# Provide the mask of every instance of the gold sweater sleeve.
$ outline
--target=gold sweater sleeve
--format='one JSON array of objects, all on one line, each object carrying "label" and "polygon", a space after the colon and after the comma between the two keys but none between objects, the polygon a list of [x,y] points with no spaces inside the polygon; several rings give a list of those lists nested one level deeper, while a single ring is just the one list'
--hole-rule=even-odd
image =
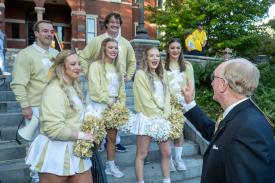
[{"label": "gold sweater sleeve", "polygon": [[133,49],[133,48],[129,42],[128,41],[127,48],[128,49],[127,56],[127,79],[130,80],[131,80],[136,70],[136,60],[135,53]]},{"label": "gold sweater sleeve", "polygon": [[100,46],[96,44],[98,43],[97,42],[95,38],[91,41],[90,41],[88,45],[84,48],[80,54],[80,59],[82,72],[86,75],[88,75],[89,67],[89,66],[93,60],[97,55],[95,54],[97,54],[96,49],[97,51],[97,46]]},{"label": "gold sweater sleeve", "polygon": [[26,87],[30,80],[31,70],[31,64],[28,62],[32,59],[27,57],[29,56],[23,52],[19,52],[19,53],[16,57],[15,64],[13,70],[13,78],[11,83],[11,87],[13,91],[15,94],[17,100],[20,104],[22,108],[27,107],[31,106],[30,105],[27,92]]},{"label": "gold sweater sleeve", "polygon": [[186,68],[184,80],[183,86],[186,86],[187,82],[187,81],[191,84],[193,88],[195,87],[194,74],[193,68],[191,63],[190,62],[186,62]]},{"label": "gold sweater sleeve", "polygon": [[145,75],[144,71],[139,70],[136,74],[133,86],[133,92],[134,96],[135,108],[137,112],[141,112],[145,115],[149,117],[158,116],[163,115],[163,111],[155,104],[153,97],[153,93],[146,75]]},{"label": "gold sweater sleeve", "polygon": [[63,91],[57,86],[59,85],[51,85],[46,88],[46,89],[43,95],[41,105],[41,118],[40,116],[41,124],[41,132],[51,139],[56,140],[63,140],[63,141],[72,139],[71,135],[72,131],[68,124],[71,121],[65,118],[68,114],[68,110],[67,106],[69,106],[69,102]]},{"label": "gold sweater sleeve", "polygon": [[107,84],[103,81],[107,82],[104,78],[103,68],[98,61],[96,61],[92,63],[89,69],[88,78],[89,95],[93,101],[94,100],[96,102],[108,104],[108,105],[112,104],[112,100],[110,99],[108,91],[106,87],[103,87]]}]

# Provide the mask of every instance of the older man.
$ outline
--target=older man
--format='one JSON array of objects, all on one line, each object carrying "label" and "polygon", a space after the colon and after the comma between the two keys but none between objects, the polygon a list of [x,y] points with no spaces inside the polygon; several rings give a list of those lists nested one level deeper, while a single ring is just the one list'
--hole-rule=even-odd
[{"label": "older man", "polygon": [[183,104],[187,112],[184,114],[210,143],[204,155],[201,183],[268,183],[275,183],[275,145],[273,137],[273,133],[269,122],[263,113],[249,97],[257,87],[260,75],[257,67],[247,60],[243,59],[234,59],[220,64],[213,73],[212,87],[214,92],[213,99],[219,103],[224,110],[223,119],[220,123],[216,132],[214,132],[215,127],[215,123],[212,121],[202,112],[193,99],[193,89],[189,86],[183,88],[182,92],[184,96],[186,104]]}]

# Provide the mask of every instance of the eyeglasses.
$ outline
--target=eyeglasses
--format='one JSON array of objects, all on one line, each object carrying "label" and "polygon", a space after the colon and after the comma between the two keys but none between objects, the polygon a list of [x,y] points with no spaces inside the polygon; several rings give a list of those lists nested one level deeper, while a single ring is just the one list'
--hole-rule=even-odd
[{"label": "eyeglasses", "polygon": [[216,78],[220,79],[225,80],[225,78],[213,75],[215,74],[213,72],[211,75],[211,81],[212,81]]}]

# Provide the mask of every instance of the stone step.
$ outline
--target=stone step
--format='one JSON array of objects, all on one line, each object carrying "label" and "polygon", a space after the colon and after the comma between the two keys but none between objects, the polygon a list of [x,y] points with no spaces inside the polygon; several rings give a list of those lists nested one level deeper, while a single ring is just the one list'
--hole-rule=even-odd
[{"label": "stone step", "polygon": [[125,91],[127,96],[133,96],[133,88],[126,88]]},{"label": "stone step", "polygon": [[130,111],[135,113],[135,109],[134,105],[133,105],[128,106],[127,104],[127,107]]},{"label": "stone step", "polygon": [[17,127],[20,122],[21,122],[23,117],[22,116],[21,112],[9,112],[5,113],[0,113],[0,129],[4,128],[2,127],[7,127],[11,126],[13,127]]},{"label": "stone step", "polygon": [[125,87],[126,89],[131,88],[132,88],[133,84],[133,82],[132,81],[128,81],[126,82],[125,83]]},{"label": "stone step", "polygon": [[10,84],[10,82],[6,81],[3,83],[1,81],[0,90],[1,91],[11,91]]},{"label": "stone step", "polygon": [[13,159],[15,160],[0,161],[0,182],[3,183],[29,183],[30,181],[30,174],[29,169],[27,165],[25,165],[25,160],[23,159]]},{"label": "stone step", "polygon": [[26,148],[28,144],[28,142],[21,140],[22,144],[21,145],[17,143],[17,142],[13,140],[14,141],[0,141],[0,161],[16,159],[25,158],[26,154]]},{"label": "stone step", "polygon": [[[201,177],[200,176],[199,177],[189,178],[191,179],[186,179],[185,178],[184,183],[199,183],[201,182]],[[184,181],[181,180],[173,182],[174,183],[183,183],[183,182]]]},{"label": "stone step", "polygon": [[[134,165],[135,158],[134,158],[136,154],[136,145],[129,145],[125,146],[127,148],[127,152],[123,153],[119,153],[119,152],[116,153],[116,157],[115,159],[117,164],[121,167],[125,167]],[[199,146],[196,144],[190,141],[188,141],[184,143],[182,156],[184,160],[187,157],[193,156],[198,154],[199,150]],[[160,159],[160,152],[158,146],[156,142],[152,142],[154,143],[151,143],[150,148],[148,155],[146,159],[146,162],[158,162]],[[106,152],[101,152],[100,154],[103,162],[105,162],[107,158]]]},{"label": "stone step", "polygon": [[126,105],[127,106],[134,106],[134,97],[132,96],[127,96]]},{"label": "stone step", "polygon": [[19,103],[16,101],[0,101],[0,113],[15,112],[19,112],[21,111],[21,107]]},{"label": "stone step", "polygon": [[0,131],[0,140],[2,141],[6,141],[15,140],[16,136],[17,128],[19,127],[15,126],[8,126],[10,127],[1,128]]},{"label": "stone step", "polygon": [[15,97],[14,93],[11,91],[0,91],[0,101],[15,101],[16,100]]},{"label": "stone step", "polygon": [[119,132],[119,135],[121,139],[121,142],[119,142],[125,146],[130,145],[135,145],[136,143],[136,135],[131,134],[129,133]]},{"label": "stone step", "polygon": [[[184,161],[187,167],[187,171],[181,171],[171,172],[171,182],[184,182],[194,178],[199,177],[201,176],[202,164],[202,157],[200,156],[192,156],[190,157],[185,157]],[[162,178],[160,164],[159,162],[153,162],[151,163],[146,163],[144,166],[144,178],[146,183],[162,183]],[[107,175],[108,183],[119,183],[123,182],[128,183],[136,182],[134,166],[134,163],[130,166],[124,167],[120,167],[120,169],[125,175],[124,177],[120,178],[116,178],[112,176]]]}]

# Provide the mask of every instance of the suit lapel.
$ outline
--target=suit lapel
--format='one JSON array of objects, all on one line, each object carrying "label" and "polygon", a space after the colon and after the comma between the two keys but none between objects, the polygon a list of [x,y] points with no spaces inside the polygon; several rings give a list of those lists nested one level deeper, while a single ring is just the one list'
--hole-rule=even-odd
[{"label": "suit lapel", "polygon": [[209,145],[206,150],[205,154],[211,149],[214,143],[217,139],[225,130],[228,123],[231,122],[234,117],[244,109],[251,105],[252,104],[250,100],[245,100],[233,108],[220,123],[216,132],[213,136],[209,144]]}]

